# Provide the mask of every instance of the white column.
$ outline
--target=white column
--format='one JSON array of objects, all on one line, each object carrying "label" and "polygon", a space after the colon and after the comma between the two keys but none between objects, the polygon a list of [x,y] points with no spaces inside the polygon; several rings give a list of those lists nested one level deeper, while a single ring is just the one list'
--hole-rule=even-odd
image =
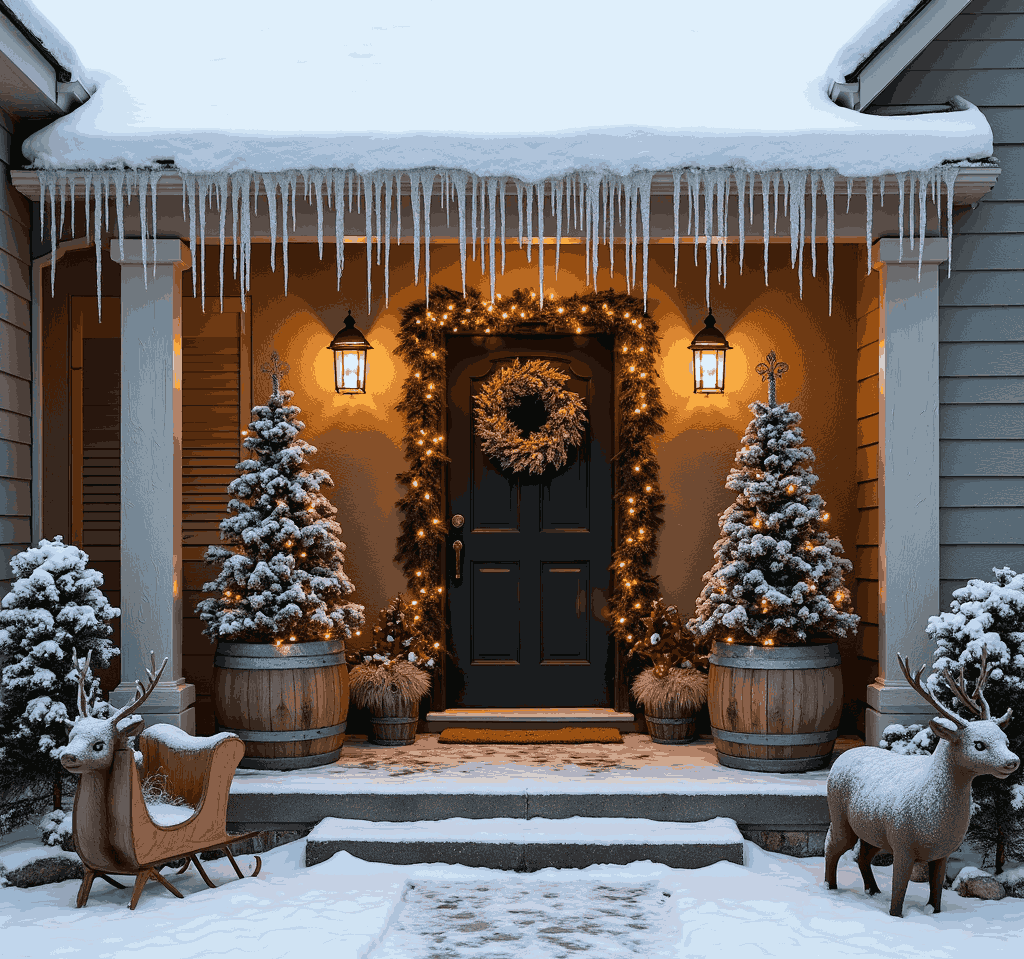
[{"label": "white column", "polygon": [[178,239],[163,239],[147,243],[145,277],[142,264],[142,240],[111,241],[111,258],[121,266],[121,682],[109,698],[117,708],[134,698],[136,679],[145,681],[152,649],[158,668],[165,655],[169,660],[157,687],[139,711],[149,725],[165,721],[194,734],[195,687],[185,682],[182,672],[182,401],[181,276],[191,259],[187,247]]},{"label": "white column", "polygon": [[947,239],[925,238],[923,261],[918,279],[918,252],[904,239],[902,263],[897,239],[882,239],[873,244],[874,266],[880,273],[878,508],[879,512],[879,676],[867,689],[866,744],[876,746],[887,724],[926,723],[935,712],[907,683],[896,660],[898,652],[909,659],[912,672],[927,662],[929,675],[934,644],[926,632],[928,617],[939,613],[939,369],[938,346],[938,268],[947,258]]}]

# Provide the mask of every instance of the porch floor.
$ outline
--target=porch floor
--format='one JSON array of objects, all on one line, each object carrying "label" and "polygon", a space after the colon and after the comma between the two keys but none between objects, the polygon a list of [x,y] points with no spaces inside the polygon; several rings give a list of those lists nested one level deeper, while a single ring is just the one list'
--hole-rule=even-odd
[{"label": "porch floor", "polygon": [[[568,818],[574,816],[642,818],[659,821],[700,822],[721,816],[736,821],[745,836],[769,848],[819,856],[829,821],[826,788],[828,770],[790,774],[752,772],[719,766],[710,735],[684,746],[655,745],[646,734],[626,733],[621,744],[533,745],[440,745],[436,734],[426,733],[408,747],[377,747],[358,735],[346,739],[340,758],[330,765],[285,772],[239,769],[232,781],[227,819],[230,829],[305,830],[327,817],[395,822],[454,818]],[[864,743],[857,736],[838,738],[835,754]]]}]

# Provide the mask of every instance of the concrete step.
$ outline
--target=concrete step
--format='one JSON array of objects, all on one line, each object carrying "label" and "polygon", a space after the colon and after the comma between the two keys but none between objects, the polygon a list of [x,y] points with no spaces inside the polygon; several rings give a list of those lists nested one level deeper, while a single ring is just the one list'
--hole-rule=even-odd
[{"label": "concrete step", "polygon": [[427,733],[438,733],[450,727],[478,729],[527,730],[557,730],[569,727],[595,727],[614,728],[624,732],[636,732],[636,722],[633,713],[615,711],[609,708],[537,708],[481,709],[453,709],[437,712],[428,712],[426,717]]},{"label": "concrete step", "polygon": [[581,868],[595,864],[623,864],[649,860],[677,868],[697,868],[721,861],[743,864],[743,839],[734,821],[722,817],[703,822],[677,823],[641,819],[575,817],[563,819],[515,818],[475,819],[453,818],[434,821],[386,822],[331,818],[322,819],[306,839],[306,866],[323,862],[343,850],[362,860],[400,865],[435,862],[530,872],[545,868]]}]

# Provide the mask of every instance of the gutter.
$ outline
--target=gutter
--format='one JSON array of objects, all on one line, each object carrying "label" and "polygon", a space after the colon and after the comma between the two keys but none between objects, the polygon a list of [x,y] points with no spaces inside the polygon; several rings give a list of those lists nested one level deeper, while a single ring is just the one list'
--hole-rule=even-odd
[{"label": "gutter", "polygon": [[43,269],[48,266],[52,268],[54,259],[59,260],[64,252],[88,248],[92,245],[92,238],[81,237],[67,241],[58,245],[55,257],[52,251],[31,260],[31,288],[32,308],[30,338],[32,355],[31,364],[32,375],[31,390],[31,535],[33,544],[37,544],[42,537],[43,423],[43,376],[42,311]]},{"label": "gutter", "polygon": [[[845,82],[832,82],[827,95],[838,105],[860,112],[864,111],[913,61],[969,4],[970,0],[922,0],[903,21],[894,33],[870,54],[853,72],[845,77]],[[935,108],[914,110],[910,107],[907,112],[936,112]]]}]

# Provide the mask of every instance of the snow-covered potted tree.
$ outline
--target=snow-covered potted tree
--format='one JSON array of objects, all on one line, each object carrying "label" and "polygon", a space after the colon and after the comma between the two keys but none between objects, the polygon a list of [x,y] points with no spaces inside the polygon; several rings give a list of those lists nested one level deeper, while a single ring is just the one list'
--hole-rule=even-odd
[{"label": "snow-covered potted tree", "polygon": [[708,685],[707,676],[708,660],[704,642],[699,640],[681,623],[677,607],[667,605],[660,598],[652,602],[651,614],[643,620],[645,626],[644,635],[634,643],[629,652],[630,657],[636,655],[650,663],[633,682],[632,691],[638,703],[644,707],[647,726],[653,742],[672,745],[688,743],[696,739],[696,715],[706,702]]},{"label": "snow-covered potted tree", "polygon": [[380,610],[379,623],[373,629],[373,643],[354,656],[355,664],[351,671],[351,686],[353,705],[370,710],[372,727],[372,741],[378,745],[391,746],[409,745],[415,741],[420,702],[430,689],[429,670],[433,669],[440,652],[440,644],[428,638],[419,625],[418,602],[399,595],[389,601],[386,609]]},{"label": "snow-covered potted tree", "polygon": [[[105,669],[120,652],[111,641],[112,629],[109,622],[120,615],[120,610],[111,606],[102,591],[103,575],[90,567],[87,553],[56,536],[18,554],[10,562],[15,581],[0,605],[0,774],[0,835],[25,823],[45,807],[50,807],[40,825],[44,843],[71,851],[71,818],[63,808],[66,772],[59,761],[67,740],[65,721],[75,718],[79,684],[79,664],[74,660],[73,647],[91,655],[91,664]],[[83,682],[90,698],[98,695],[99,681],[88,666]],[[106,716],[111,707],[101,698],[94,705],[98,716]]]},{"label": "snow-covered potted tree", "polygon": [[715,566],[703,576],[705,584],[687,628],[711,643],[708,710],[720,763],[735,768],[789,772],[824,768],[831,754],[838,731],[843,696],[838,644],[831,640],[856,630],[859,622],[843,579],[853,564],[842,556],[843,545],[829,533],[823,498],[811,491],[818,477],[809,470],[815,453],[804,445],[799,413],[775,402],[775,379],[789,369],[771,352],[756,369],[769,383],[769,404],[755,402],[748,408],[754,413],[725,485],[739,494],[718,520],[722,536],[715,544]]},{"label": "snow-covered potted tree", "polygon": [[207,635],[217,644],[212,697],[219,729],[239,733],[247,746],[242,768],[291,769],[331,763],[337,759],[344,739],[349,701],[349,683],[344,642],[364,623],[363,607],[345,599],[355,590],[344,570],[345,547],[335,515],[337,511],[320,489],[334,484],[326,470],[303,470],[307,456],[317,450],[297,436],[305,424],[296,419],[301,410],[289,404],[293,392],[280,390],[280,377],[288,370],[274,352],[271,365],[262,368],[272,377],[273,391],[266,406],[254,406],[245,447],[255,455],[235,466],[239,474],[229,485],[228,516],[219,524],[223,545],[208,548],[206,562],[220,566],[219,574],[203,590],[217,593],[196,604]]}]

